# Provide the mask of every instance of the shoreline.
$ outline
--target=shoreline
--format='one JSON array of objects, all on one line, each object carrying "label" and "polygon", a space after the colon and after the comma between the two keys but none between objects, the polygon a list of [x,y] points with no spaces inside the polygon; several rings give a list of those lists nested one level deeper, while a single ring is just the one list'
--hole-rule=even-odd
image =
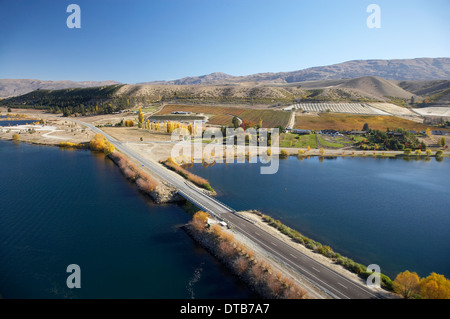
[{"label": "shoreline", "polygon": [[[402,152],[390,153],[384,155],[380,152],[375,154],[369,154],[365,151],[351,151],[356,154],[346,154],[348,153],[340,154],[327,154],[321,155],[317,149],[313,149],[309,152],[317,151],[310,154],[306,154],[298,155],[298,150],[307,150],[305,149],[298,148],[294,148],[287,149],[291,151],[287,157],[278,157],[282,160],[292,157],[296,157],[300,159],[308,159],[309,157],[330,158],[335,158],[339,157],[346,158],[346,157],[351,158],[355,157],[366,158],[384,158],[401,159],[405,158],[414,159],[437,158],[435,154],[429,155],[423,154],[419,155],[413,154],[407,155]],[[46,141],[32,140],[18,140],[15,142],[22,142],[30,144],[46,146],[63,147],[59,145],[62,141],[55,141],[54,143]],[[450,151],[444,151],[442,158],[450,158]],[[9,141],[15,141],[11,138],[6,138],[0,135],[0,140]],[[238,155],[234,155],[234,159],[240,158]],[[248,155],[246,155],[244,159],[248,160]],[[218,164],[222,164],[215,161],[212,163]],[[184,165],[191,163],[182,163],[181,166]],[[262,155],[256,155],[253,157],[258,157]],[[226,158],[224,156],[224,164]],[[337,152],[340,150],[333,150]],[[152,143],[151,141],[146,143]],[[88,143],[88,141],[84,143]]]},{"label": "shoreline", "polygon": [[[344,256],[334,252],[332,248],[315,241],[302,235],[297,231],[287,226],[267,215],[255,210],[238,212],[253,221],[257,226],[275,236],[299,251],[315,260],[316,261],[330,268],[349,279],[358,283],[363,284],[367,276],[364,276],[364,271],[361,267],[361,273],[356,273],[346,267],[342,264],[338,262],[339,258],[350,261],[352,265],[365,267]],[[374,290],[390,298],[396,295],[390,290],[382,287]],[[382,277],[381,284],[386,284],[382,279],[388,280],[387,284],[392,284],[391,279],[385,275],[381,274]],[[284,232],[279,228],[285,228]],[[300,238],[295,238],[294,234]]]},{"label": "shoreline", "polygon": [[331,297],[311,283],[305,279],[298,273],[289,269],[275,260],[256,245],[248,242],[244,236],[231,230],[228,230],[217,224],[201,230],[191,222],[186,225],[182,226],[182,228],[190,238],[206,250],[252,291],[263,299],[330,299]]},{"label": "shoreline", "polygon": [[[173,196],[176,195],[176,191],[171,193],[166,201],[157,199],[162,197],[155,190],[151,190],[153,191],[147,192],[143,191],[157,204],[168,203],[172,203],[182,201],[188,201],[184,199],[179,199],[173,200]],[[334,157],[363,157],[380,158],[380,156],[371,156],[371,154],[364,156],[351,154],[344,156],[316,155],[311,154],[309,155],[303,155],[301,156],[297,155],[299,159],[306,158],[310,156],[316,156],[320,158]],[[62,148],[66,148],[57,141],[52,143],[41,141],[18,140],[20,142],[24,142],[30,144],[45,146],[56,146]],[[418,159],[430,158],[435,156],[417,155],[406,155],[401,153],[394,156],[388,156],[395,159],[399,158]],[[122,170],[120,166],[110,155],[107,156],[115,163],[118,168]],[[317,256],[312,257],[319,262],[321,262],[319,257],[317,253],[313,253]],[[0,137],[1,140],[10,140],[14,142],[14,140]],[[276,237],[282,237],[283,233],[279,233]],[[68,146],[67,148],[78,149],[73,147]],[[138,189],[142,191],[138,185]],[[137,184],[135,179],[134,181],[136,185]],[[443,155],[447,158],[448,156]],[[214,253],[212,254],[216,257]],[[356,278],[351,278],[354,280]],[[164,186],[167,188],[167,185]],[[383,292],[389,293],[385,291]]]}]

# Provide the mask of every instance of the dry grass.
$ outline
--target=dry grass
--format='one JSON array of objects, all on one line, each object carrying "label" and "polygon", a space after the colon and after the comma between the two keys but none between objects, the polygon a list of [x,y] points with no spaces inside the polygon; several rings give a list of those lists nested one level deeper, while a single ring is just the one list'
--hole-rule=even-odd
[{"label": "dry grass", "polygon": [[149,193],[155,190],[159,183],[153,179],[150,175],[138,169],[137,166],[132,163],[123,155],[117,152],[110,153],[110,158],[118,165],[125,177],[131,181],[135,182],[139,189],[145,193]]},{"label": "dry grass", "polygon": [[192,173],[186,170],[175,162],[172,158],[167,159],[169,160],[163,161],[161,162],[163,165],[176,172],[193,183],[198,186],[206,189],[212,192],[214,192],[214,191],[207,180]]},{"label": "dry grass", "polygon": [[143,129],[140,129],[136,127],[103,127],[102,130],[106,133],[114,137],[119,140],[123,141],[132,142],[141,142],[140,138],[142,137],[144,141],[171,141],[171,134],[164,132],[159,132],[151,131]]},{"label": "dry grass", "polygon": [[263,259],[259,260],[254,257],[254,252],[248,248],[241,242],[235,239],[232,233],[221,228],[217,225],[213,225],[209,230],[205,227],[206,223],[204,220],[199,220],[198,215],[204,212],[197,212],[194,216],[190,224],[196,231],[200,232],[202,237],[207,236],[213,236],[215,245],[218,255],[230,265],[236,274],[243,278],[248,278],[255,284],[255,288],[263,295],[270,298],[276,298],[299,299],[307,298],[306,292],[302,289],[290,278],[273,269]]}]

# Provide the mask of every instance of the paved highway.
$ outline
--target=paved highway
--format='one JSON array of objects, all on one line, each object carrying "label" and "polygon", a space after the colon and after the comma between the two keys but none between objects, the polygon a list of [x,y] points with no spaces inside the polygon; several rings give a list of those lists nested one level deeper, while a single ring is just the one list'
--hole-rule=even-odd
[{"label": "paved highway", "polygon": [[93,131],[102,134],[114,145],[116,149],[139,162],[147,168],[153,173],[176,188],[181,195],[195,204],[200,208],[225,221],[234,229],[264,249],[273,256],[290,267],[297,271],[314,284],[319,287],[333,297],[339,299],[360,299],[383,298],[382,295],[362,284],[346,278],[340,274],[318,262],[260,228],[249,220],[241,216],[232,209],[209,195],[199,188],[190,183],[183,180],[175,173],[165,168],[161,164],[148,160],[126,146],[126,144],[119,141],[92,125],[77,120],[71,119],[71,120],[87,127]]}]

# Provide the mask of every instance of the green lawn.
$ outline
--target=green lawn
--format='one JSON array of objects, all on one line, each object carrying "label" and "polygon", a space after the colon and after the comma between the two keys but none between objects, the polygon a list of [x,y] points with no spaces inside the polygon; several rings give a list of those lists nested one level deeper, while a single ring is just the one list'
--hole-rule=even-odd
[{"label": "green lawn", "polygon": [[336,140],[335,141],[339,143],[348,144],[354,144],[354,142],[343,139],[345,138],[339,137],[334,139]]},{"label": "green lawn", "polygon": [[150,106],[142,108],[142,112],[145,113],[151,113],[156,111],[160,108],[157,106]]},{"label": "green lawn", "polygon": [[326,141],[321,135],[318,135],[318,138],[321,145],[325,147],[336,148],[341,148],[345,145],[342,144],[330,142]]},{"label": "green lawn", "polygon": [[355,135],[353,136],[352,137],[352,138],[354,142],[358,142],[358,143],[366,139],[366,137],[362,136]]},{"label": "green lawn", "polygon": [[316,138],[314,134],[305,135],[301,135],[288,133],[284,133],[280,134],[280,147],[305,148],[309,146],[313,149],[318,147],[317,146],[317,142]]}]

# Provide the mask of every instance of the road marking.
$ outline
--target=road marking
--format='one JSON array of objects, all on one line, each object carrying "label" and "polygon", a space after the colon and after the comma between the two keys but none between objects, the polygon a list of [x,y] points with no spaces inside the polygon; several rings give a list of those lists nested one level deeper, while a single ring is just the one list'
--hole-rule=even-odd
[{"label": "road marking", "polygon": [[[147,168],[153,171],[157,175],[166,180],[171,184],[181,190],[187,191],[187,193],[182,192],[190,199],[204,207],[210,207],[210,211],[214,211],[220,216],[225,211],[226,213],[229,209],[225,205],[220,202],[205,195],[192,187],[185,189],[186,185],[182,185],[179,179],[169,174],[175,174],[162,167],[158,166],[158,164],[152,161],[145,160],[134,150],[130,149],[125,145],[126,143],[119,141],[100,130],[89,124],[75,120],[72,121],[79,123],[95,132],[99,132],[101,133],[114,144],[116,144],[116,148],[123,151],[126,155],[136,159]],[[269,247],[255,238],[254,239],[267,249],[271,251],[281,259],[290,262],[286,258],[277,251],[274,250]],[[294,268],[298,268],[311,276],[325,285],[336,291],[333,287],[311,274],[303,268],[294,264]],[[349,281],[350,287],[354,286],[358,289],[375,297],[377,297],[369,292],[365,288],[358,284]],[[325,268],[325,270],[335,274],[345,280],[345,278],[331,269]],[[244,235],[246,233],[247,237],[252,238],[252,235],[243,230]],[[305,255],[306,257],[311,259],[314,263],[316,261]],[[339,283],[342,286],[346,289],[348,288]],[[242,228],[236,225],[236,228]],[[202,203],[206,205],[201,205]],[[261,237],[258,233],[257,235]]]},{"label": "road marking", "polygon": [[346,289],[349,289],[347,287],[342,284],[338,282],[338,284]]},{"label": "road marking", "polygon": [[[326,286],[342,295],[343,296],[348,299],[350,299],[350,298],[332,286],[331,286],[317,277],[312,274],[298,264],[293,264],[291,265],[300,270],[308,275],[312,277],[316,280],[322,283]],[[271,248],[271,247],[265,244],[259,240],[255,238],[254,239],[267,249],[272,252],[283,260],[290,262],[287,258]],[[316,282],[315,284],[320,287],[326,291],[331,295],[337,299],[341,299],[341,298]],[[251,234],[247,233],[246,232],[241,230],[242,232],[250,238],[252,238]]]},{"label": "road marking", "polygon": [[256,232],[253,232],[258,236],[260,236],[260,234]]},{"label": "road marking", "polygon": [[319,270],[314,267],[312,267],[315,271],[320,272]]},{"label": "road marking", "polygon": [[297,259],[297,257],[292,254],[290,254],[293,258]]},{"label": "road marking", "polygon": [[277,246],[275,243],[271,242],[272,245]]}]

